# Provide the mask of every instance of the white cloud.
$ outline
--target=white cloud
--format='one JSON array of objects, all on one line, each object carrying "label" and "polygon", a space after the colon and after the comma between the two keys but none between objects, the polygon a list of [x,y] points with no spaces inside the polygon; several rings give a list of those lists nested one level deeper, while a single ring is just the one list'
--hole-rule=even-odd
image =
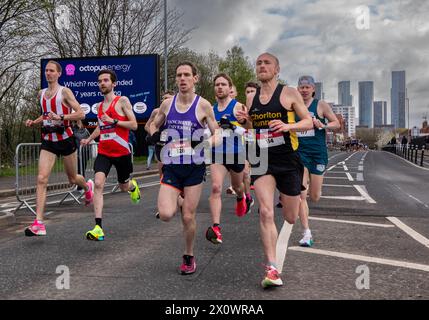
[{"label": "white cloud", "polygon": [[[240,45],[248,56],[254,61],[261,52],[270,51],[279,57],[281,64],[281,77],[294,86],[300,74],[311,74],[319,81],[324,82],[325,98],[330,101],[337,101],[337,83],[342,80],[352,80],[352,92],[356,108],[358,99],[358,81],[373,80],[375,85],[375,100],[387,100],[390,107],[391,70],[405,70],[410,101],[410,116],[412,125],[421,125],[423,113],[429,114],[429,90],[425,89],[429,81],[429,24],[426,19],[429,8],[429,0],[395,0],[391,1],[375,0],[351,0],[346,2],[339,0],[290,0],[286,1],[270,0],[198,0],[168,0],[169,6],[175,6],[184,13],[183,21],[187,27],[197,27],[187,45],[192,49],[201,52],[215,51],[222,55],[233,45]],[[356,8],[363,5],[369,6],[370,12],[370,28],[361,30],[356,27]]]}]

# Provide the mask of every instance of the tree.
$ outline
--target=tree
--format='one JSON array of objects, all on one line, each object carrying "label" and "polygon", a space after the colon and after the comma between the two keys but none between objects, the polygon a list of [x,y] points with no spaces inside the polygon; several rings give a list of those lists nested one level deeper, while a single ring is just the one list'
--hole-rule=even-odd
[{"label": "tree", "polygon": [[255,79],[256,77],[253,67],[248,57],[244,55],[244,52],[242,48],[238,46],[234,46],[229,50],[227,51],[226,58],[221,61],[219,67],[219,71],[228,74],[231,78],[233,82],[237,89],[238,93],[237,100],[243,102],[247,101],[246,100],[244,91],[244,87],[247,82]]}]

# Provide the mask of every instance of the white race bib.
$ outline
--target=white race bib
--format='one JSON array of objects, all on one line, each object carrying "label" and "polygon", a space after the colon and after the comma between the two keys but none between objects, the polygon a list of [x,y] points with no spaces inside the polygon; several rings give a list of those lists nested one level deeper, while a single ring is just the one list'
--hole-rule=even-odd
[{"label": "white race bib", "polygon": [[194,150],[193,149],[190,141],[177,141],[175,142],[170,142],[170,157],[188,156],[192,156],[194,154]]},{"label": "white race bib", "polygon": [[268,148],[278,146],[285,144],[283,133],[265,132],[267,133],[262,133],[257,135],[257,139],[259,147],[262,148]]},{"label": "white race bib", "polygon": [[309,130],[300,132],[296,132],[297,136],[302,138],[303,137],[314,137],[315,135],[315,130],[313,129]]},{"label": "white race bib", "polygon": [[116,132],[110,132],[108,133],[104,133],[100,135],[100,140],[103,141],[112,140],[116,138],[117,136]]}]

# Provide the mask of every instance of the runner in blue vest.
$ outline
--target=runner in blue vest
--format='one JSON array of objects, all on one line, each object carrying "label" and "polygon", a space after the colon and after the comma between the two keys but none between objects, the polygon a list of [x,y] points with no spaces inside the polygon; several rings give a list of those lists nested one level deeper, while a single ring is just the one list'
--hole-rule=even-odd
[{"label": "runner in blue vest", "polygon": [[326,142],[326,129],[334,130],[340,127],[339,122],[329,105],[325,102],[314,99],[315,91],[315,83],[313,77],[309,76],[301,76],[298,82],[298,90],[303,98],[304,102],[308,109],[313,121],[314,128],[310,130],[301,132],[297,132],[299,143],[298,151],[305,168],[304,171],[303,185],[307,188],[301,194],[301,201],[299,215],[303,229],[303,237],[299,242],[300,246],[310,247],[314,244],[308,220],[309,210],[307,199],[308,192],[311,200],[315,202],[319,201],[322,189],[323,177],[328,162],[328,158]]},{"label": "runner in blue vest", "polygon": [[245,129],[241,128],[237,121],[236,114],[238,110],[245,110],[245,107],[234,99],[230,97],[230,93],[232,86],[232,81],[230,77],[224,73],[220,73],[214,77],[214,84],[215,94],[217,101],[213,107],[215,118],[219,125],[222,129],[223,143],[213,149],[210,168],[211,176],[211,195],[209,199],[213,225],[208,228],[206,232],[206,239],[215,244],[222,244],[222,239],[220,223],[220,219],[222,208],[222,201],[221,197],[224,180],[228,172],[230,175],[232,188],[237,196],[237,200],[235,208],[235,214],[240,217],[245,215],[250,207],[250,203],[247,203],[244,190],[243,177],[245,165],[245,149],[243,135]]}]

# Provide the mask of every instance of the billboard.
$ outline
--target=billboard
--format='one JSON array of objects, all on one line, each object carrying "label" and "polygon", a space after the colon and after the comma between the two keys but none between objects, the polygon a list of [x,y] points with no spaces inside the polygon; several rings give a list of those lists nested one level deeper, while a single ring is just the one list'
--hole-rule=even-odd
[{"label": "billboard", "polygon": [[44,75],[45,67],[49,60],[56,60],[62,67],[63,71],[58,83],[71,89],[86,115],[85,119],[89,126],[96,125],[97,117],[97,112],[96,107],[103,100],[103,96],[98,87],[97,74],[101,69],[109,69],[114,71],[117,75],[118,81],[115,90],[116,95],[126,96],[129,98],[138,122],[148,119],[153,109],[159,106],[159,55],[153,54],[146,55],[112,56],[76,58],[44,59],[41,60],[41,87],[45,89],[48,85]]}]

